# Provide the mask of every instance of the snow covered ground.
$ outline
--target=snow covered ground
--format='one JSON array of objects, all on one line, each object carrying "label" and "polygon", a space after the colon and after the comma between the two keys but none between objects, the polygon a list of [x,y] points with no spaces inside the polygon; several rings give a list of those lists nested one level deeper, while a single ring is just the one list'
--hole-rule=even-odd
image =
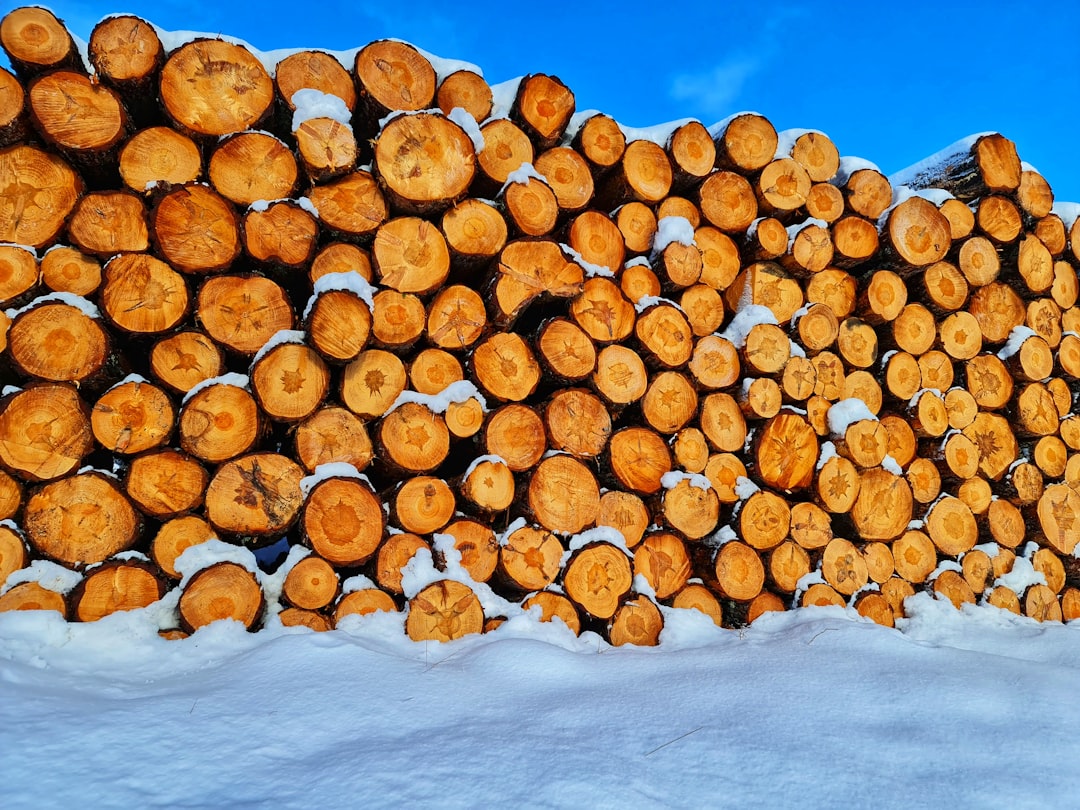
[{"label": "snow covered ground", "polygon": [[909,599],[910,616],[899,631],[876,626],[841,608],[814,608],[765,616],[744,631],[721,630],[696,611],[669,611],[660,648],[611,648],[590,634],[575,639],[564,627],[517,616],[492,633],[447,644],[408,642],[399,614],[350,617],[344,630],[320,634],[272,626],[254,635],[221,621],[178,643],[158,639],[150,608],[78,626],[47,612],[0,613],[0,804],[3,808],[170,807],[618,807],[908,808],[913,807],[1075,808],[1080,800],[1080,625],[1040,625],[993,608],[968,606],[961,612],[924,594]]}]

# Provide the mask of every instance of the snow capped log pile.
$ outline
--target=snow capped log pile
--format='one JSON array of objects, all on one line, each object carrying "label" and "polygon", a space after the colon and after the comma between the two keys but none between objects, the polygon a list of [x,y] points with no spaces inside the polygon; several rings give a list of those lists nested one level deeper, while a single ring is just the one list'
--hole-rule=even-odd
[{"label": "snow capped log pile", "polygon": [[620,643],[656,644],[667,611],[692,607],[732,627],[770,610],[835,603],[891,626],[916,590],[1060,621],[1080,617],[1080,422],[1074,390],[1080,373],[1080,206],[1054,203],[1050,186],[999,133],[976,135],[891,178],[813,130],[778,132],[763,115],[743,112],[709,128],[692,119],[635,131],[598,112],[576,112],[572,89],[542,73],[490,87],[474,66],[442,60],[399,41],[378,41],[352,52],[258,52],[235,40],[170,34],[129,15],[102,20],[84,50],[49,11],[23,7],[2,19],[0,39],[14,72],[0,70],[0,374],[0,609],[55,609],[80,622],[161,601],[165,634],[181,636],[220,617],[255,627],[270,618],[327,630],[350,614],[400,610],[412,639],[453,639],[529,612]]}]

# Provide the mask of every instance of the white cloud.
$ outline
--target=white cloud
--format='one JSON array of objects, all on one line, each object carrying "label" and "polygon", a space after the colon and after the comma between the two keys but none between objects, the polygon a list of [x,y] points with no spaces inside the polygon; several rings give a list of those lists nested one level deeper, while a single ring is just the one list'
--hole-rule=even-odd
[{"label": "white cloud", "polygon": [[668,94],[677,101],[691,101],[706,113],[723,116],[731,113],[748,80],[762,69],[764,65],[761,59],[736,57],[727,60],[703,72],[676,75],[672,80]]}]

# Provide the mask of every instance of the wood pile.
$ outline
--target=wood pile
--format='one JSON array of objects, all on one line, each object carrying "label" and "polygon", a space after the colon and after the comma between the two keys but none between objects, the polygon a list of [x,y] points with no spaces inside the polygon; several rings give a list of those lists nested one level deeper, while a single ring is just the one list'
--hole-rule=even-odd
[{"label": "wood pile", "polygon": [[[270,557],[293,549],[281,587],[280,621],[324,630],[355,613],[404,610],[411,638],[447,639],[488,629],[525,608],[618,643],[655,644],[669,609],[696,608],[724,626],[741,626],[768,610],[844,604],[890,627],[918,590],[1056,621],[1080,617],[1080,426],[1075,390],[1080,373],[1080,222],[1001,134],[976,136],[891,179],[814,131],[778,132],[764,116],[744,112],[709,128],[694,120],[633,131],[601,113],[576,113],[572,89],[545,73],[491,87],[474,68],[445,62],[399,41],[375,41],[344,58],[313,49],[272,57],[226,39],[177,40],[134,16],[109,17],[94,28],[85,54],[51,12],[28,6],[2,18],[0,40],[14,71],[0,70],[0,339],[4,387],[0,423],[0,609],[55,609],[80,622],[174,597],[178,637],[221,617],[255,628],[280,607],[251,567],[225,557],[201,567],[179,564],[211,538]],[[34,574],[48,562],[73,570],[79,583],[60,592]]]}]

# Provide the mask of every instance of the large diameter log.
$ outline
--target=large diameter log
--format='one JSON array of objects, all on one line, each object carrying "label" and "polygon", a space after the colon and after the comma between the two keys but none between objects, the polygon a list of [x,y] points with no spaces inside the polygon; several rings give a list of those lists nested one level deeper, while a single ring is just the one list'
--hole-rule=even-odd
[{"label": "large diameter log", "polygon": [[157,126],[141,130],[124,142],[119,153],[119,171],[124,184],[134,192],[143,193],[157,185],[181,185],[198,180],[202,173],[202,157],[196,144],[185,135],[165,126]]},{"label": "large diameter log", "polygon": [[209,521],[218,531],[233,535],[261,538],[281,535],[296,518],[303,501],[300,483],[303,473],[302,469],[287,457],[279,454],[263,452],[250,454],[221,465],[212,478],[206,490],[206,515]]},{"label": "large diameter log", "polygon": [[385,192],[393,204],[402,212],[421,215],[442,212],[466,194],[476,172],[476,158],[474,145],[463,129],[451,120],[433,113],[418,113],[396,117],[384,126],[375,144],[375,169]]},{"label": "large diameter log", "polygon": [[254,128],[269,114],[274,98],[273,81],[259,60],[244,47],[221,40],[200,39],[186,44],[171,53],[161,72],[160,83],[160,97],[165,110],[179,128],[197,136],[219,136]]},{"label": "large diameter log", "polygon": [[804,417],[793,413],[782,413],[770,418],[756,440],[756,465],[758,474],[766,485],[775,489],[790,491],[804,489],[812,483],[817,460],[819,447],[816,433]]},{"label": "large diameter log", "polygon": [[85,195],[76,206],[68,223],[68,234],[73,244],[85,253],[105,258],[123,252],[140,252],[148,250],[149,244],[145,209],[141,198],[132,193],[124,191],[95,192]]},{"label": "large diameter log", "polygon": [[951,231],[948,221],[930,201],[920,197],[911,197],[893,208],[890,212],[882,235],[886,246],[898,258],[900,267],[915,268],[925,267],[943,259],[951,246]]},{"label": "large diameter log", "polygon": [[266,601],[261,586],[253,573],[239,564],[230,562],[222,562],[203,569],[190,578],[180,598],[178,608],[181,626],[188,632],[192,632],[215,621],[223,619],[237,621],[251,631],[258,625],[265,609]]},{"label": "large diameter log", "polygon": [[134,459],[129,468],[125,481],[125,491],[138,508],[145,514],[156,519],[165,519],[195,510],[202,505],[204,495],[210,476],[198,461],[176,450],[166,449],[144,454]]},{"label": "large diameter log", "polygon": [[46,588],[36,582],[24,582],[14,586],[0,597],[0,612],[23,610],[50,610],[58,612],[64,617],[67,613],[67,607],[64,596],[60,593]]},{"label": "large diameter log", "polygon": [[394,40],[378,40],[367,45],[357,53],[353,66],[357,81],[359,104],[365,115],[365,126],[373,125],[378,119],[395,110],[408,111],[424,110],[432,106],[436,91],[437,77],[429,60],[410,44]]},{"label": "large diameter log", "polygon": [[341,477],[327,479],[317,484],[311,491],[304,506],[302,525],[304,537],[317,554],[334,566],[351,567],[364,563],[375,553],[384,534],[385,519],[381,503],[378,498],[365,483],[358,479]]},{"label": "large diameter log", "polygon": [[596,477],[585,464],[567,455],[555,455],[541,461],[528,481],[528,504],[532,513],[543,527],[555,532],[576,533],[593,524],[598,514],[600,495]]},{"label": "large diameter log", "polygon": [[260,276],[216,275],[206,281],[198,292],[196,306],[202,327],[211,338],[222,346],[239,354],[254,355],[278,332],[293,329],[295,316],[288,295],[282,287],[270,279]]},{"label": "large diameter log", "polygon": [[114,257],[105,267],[105,282],[99,295],[103,312],[110,322],[125,332],[140,334],[153,334],[165,332],[179,325],[188,312],[190,295],[183,277],[164,262],[147,254],[128,254]]},{"label": "large diameter log", "polygon": [[90,308],[83,303],[69,303],[64,300],[39,299],[40,303],[27,310],[22,311],[13,318],[7,336],[9,356],[16,368],[31,376],[46,380],[81,383],[92,379],[108,360],[109,346],[107,334]]},{"label": "large diameter log", "polygon": [[0,241],[38,248],[46,246],[57,237],[83,190],[83,181],[62,158],[33,146],[19,143],[0,150]]},{"label": "large diameter log", "polygon": [[19,392],[4,401],[0,410],[0,461],[15,474],[32,481],[49,481],[66,475],[78,467],[92,448],[93,438],[86,406],[75,388],[65,384],[40,384]]},{"label": "large diameter log", "polygon": [[118,385],[110,389],[97,400],[91,413],[91,425],[94,437],[103,446],[117,453],[134,454],[155,448],[167,441],[172,432],[175,413],[173,406],[167,395],[158,387],[140,380],[135,380]]},{"label": "large diameter log", "polygon": [[137,540],[141,527],[139,517],[129,501],[111,478],[99,472],[90,471],[44,485],[27,500],[22,523],[29,542],[37,552],[68,566],[100,562],[117,553],[131,548]]},{"label": "large diameter log", "polygon": [[913,498],[910,487],[905,479],[877,466],[864,471],[859,478],[858,494],[850,514],[860,537],[866,540],[890,540],[901,535],[912,519]]}]

